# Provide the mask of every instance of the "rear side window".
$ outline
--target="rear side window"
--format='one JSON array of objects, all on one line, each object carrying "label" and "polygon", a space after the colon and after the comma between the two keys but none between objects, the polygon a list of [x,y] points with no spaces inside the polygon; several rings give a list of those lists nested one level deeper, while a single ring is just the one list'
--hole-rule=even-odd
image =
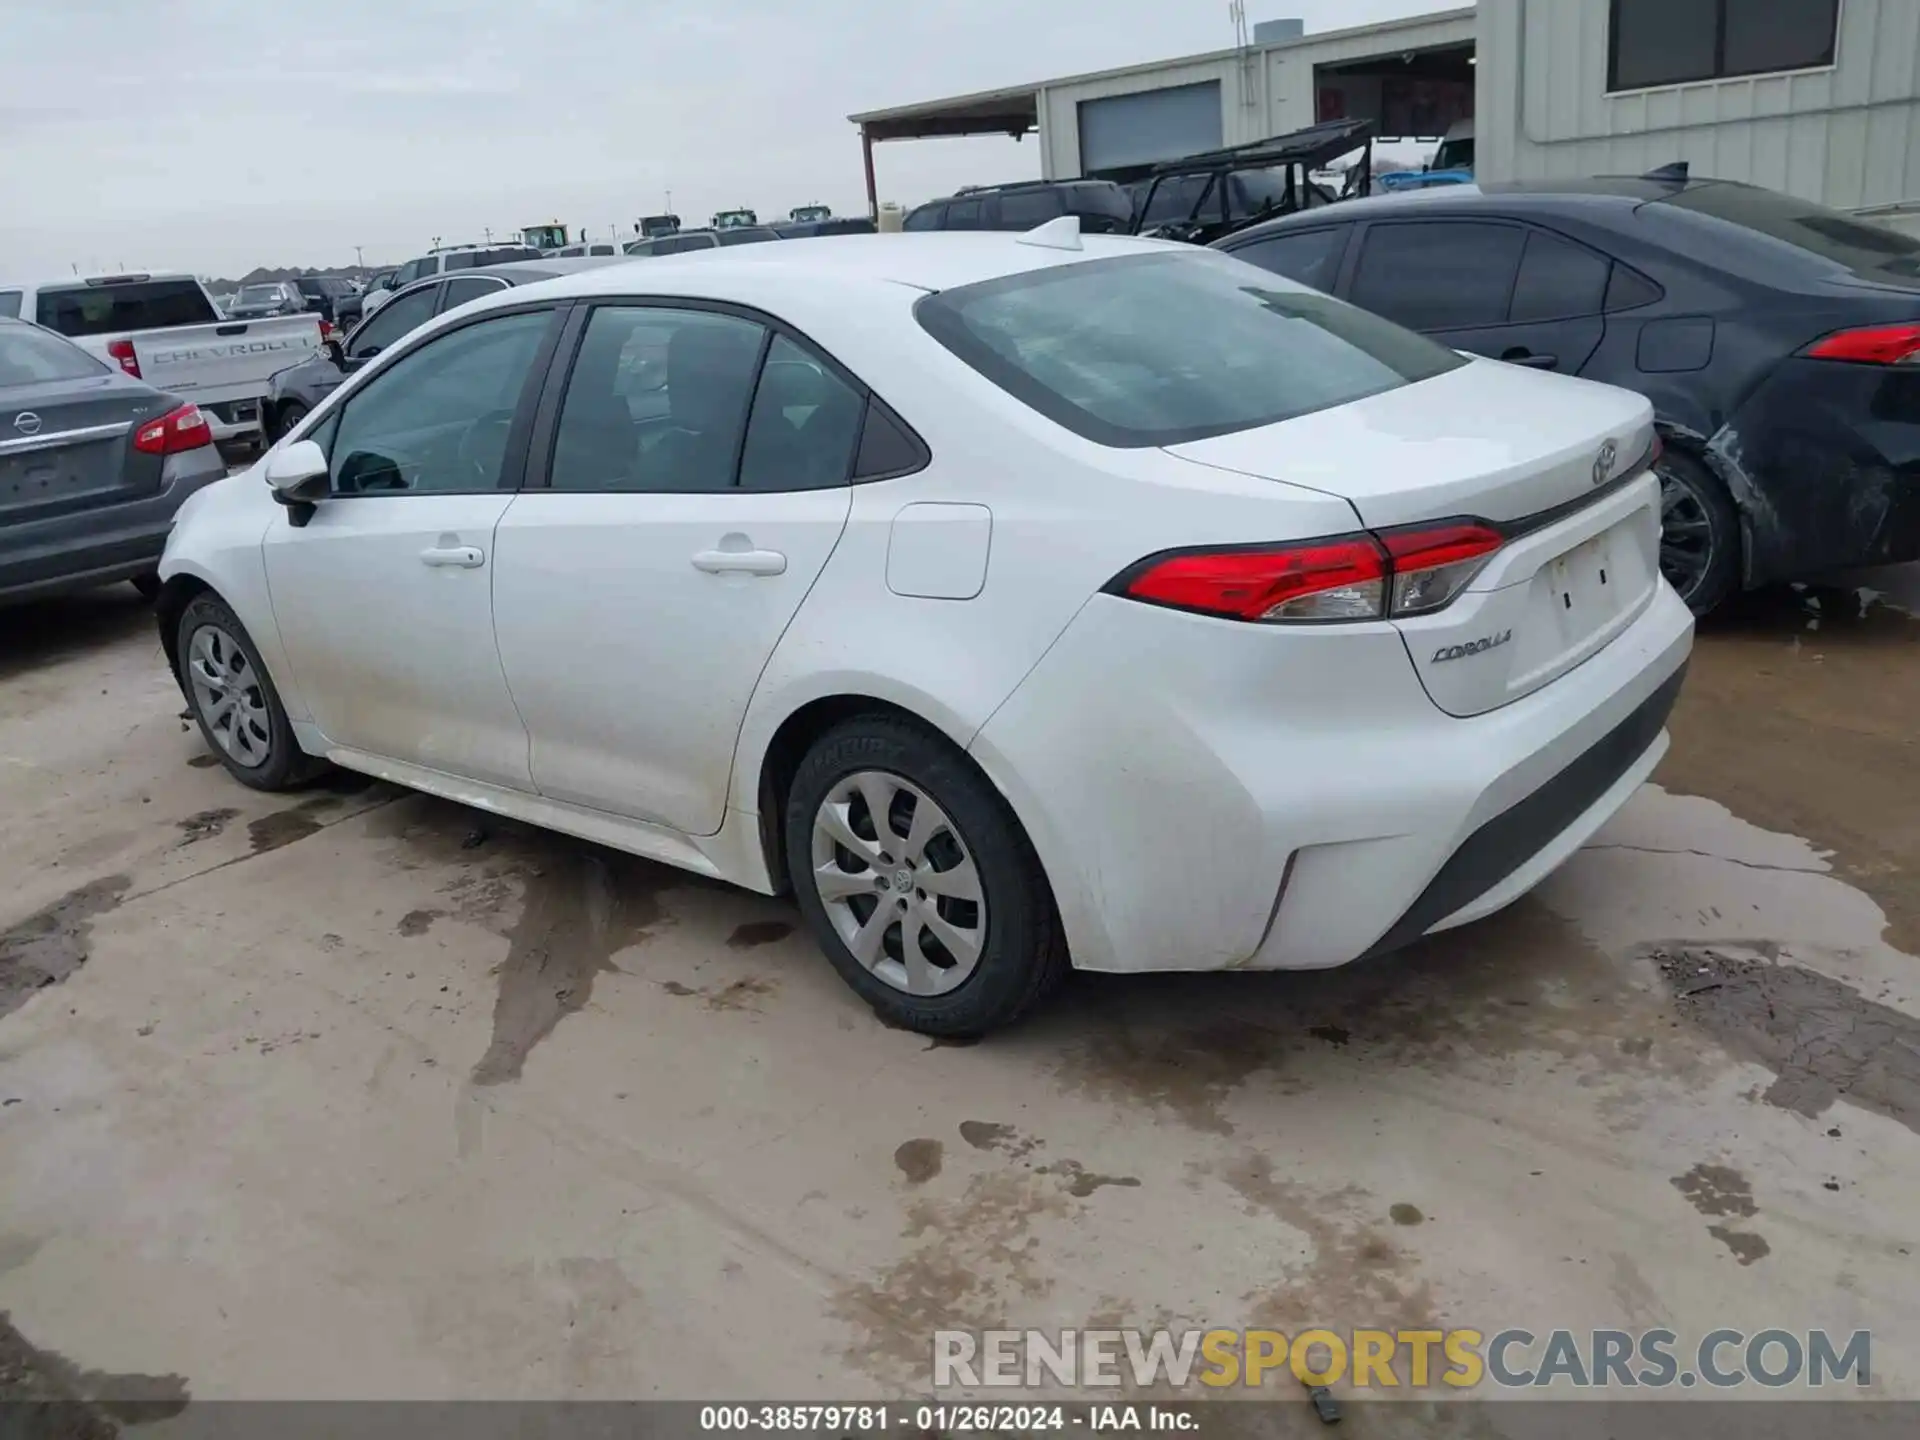
[{"label": "rear side window", "polygon": [[1305,290],[1216,252],[1201,250],[1072,263],[940,292],[917,301],[915,313],[923,328],[968,365],[1027,405],[1082,437],[1113,447],[1160,446],[1263,426],[1433,377],[1466,363],[1454,352],[1324,295]]},{"label": "rear side window", "polygon": [[440,261],[441,268],[448,271],[473,267],[479,260],[478,252],[462,251],[447,253]]},{"label": "rear side window", "polygon": [[72,344],[36,327],[24,324],[0,324],[0,387],[19,386],[91,377],[109,373],[109,367]]},{"label": "rear side window", "polygon": [[1614,262],[1605,298],[1605,310],[1609,313],[1633,309],[1665,298],[1659,286],[1623,264]]},{"label": "rear side window", "polygon": [[570,375],[555,439],[548,484],[556,491],[691,493],[731,490],[766,333],[762,325],[734,316],[661,307],[605,306],[594,309]]},{"label": "rear side window", "polygon": [[1529,233],[1512,298],[1508,320],[1515,324],[1592,316],[1603,312],[1611,263],[1578,244],[1537,229]]},{"label": "rear side window", "polygon": [[1029,229],[1059,217],[1063,210],[1058,192],[1051,189],[1006,192],[1000,196],[1001,223],[1004,228],[1022,230]]},{"label": "rear side window", "polygon": [[1450,222],[1377,224],[1367,230],[1350,297],[1353,302],[1409,328],[1424,330],[1466,329],[1505,323],[1527,233],[1515,226],[1450,220]]},{"label": "rear side window", "polygon": [[1343,225],[1328,228],[1285,232],[1234,248],[1230,252],[1234,257],[1319,290],[1331,291],[1337,278],[1341,261],[1345,253],[1351,226]]},{"label": "rear side window", "polygon": [[214,322],[219,318],[196,281],[185,279],[115,283],[41,291],[38,296],[36,320],[42,325],[70,338]]}]

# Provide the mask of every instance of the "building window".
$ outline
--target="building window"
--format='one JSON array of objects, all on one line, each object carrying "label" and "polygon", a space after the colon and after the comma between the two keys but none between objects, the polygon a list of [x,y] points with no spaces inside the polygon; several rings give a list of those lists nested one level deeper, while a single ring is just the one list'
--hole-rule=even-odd
[{"label": "building window", "polygon": [[1827,66],[1834,63],[1839,0],[1612,0],[1608,90],[1617,91]]}]

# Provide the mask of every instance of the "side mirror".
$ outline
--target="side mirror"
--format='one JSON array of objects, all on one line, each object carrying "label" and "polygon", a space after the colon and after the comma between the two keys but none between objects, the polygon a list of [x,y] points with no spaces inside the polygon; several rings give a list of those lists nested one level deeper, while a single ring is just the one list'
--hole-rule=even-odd
[{"label": "side mirror", "polygon": [[315,503],[327,493],[329,470],[327,457],[317,444],[309,440],[300,440],[271,453],[266,461],[265,478],[277,501],[289,509],[289,520],[296,528],[304,526],[312,516]]}]

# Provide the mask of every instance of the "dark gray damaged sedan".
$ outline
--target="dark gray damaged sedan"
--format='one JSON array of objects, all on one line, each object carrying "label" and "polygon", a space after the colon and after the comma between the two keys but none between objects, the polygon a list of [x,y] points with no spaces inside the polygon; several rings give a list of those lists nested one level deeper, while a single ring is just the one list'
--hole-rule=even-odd
[{"label": "dark gray damaged sedan", "polygon": [[0,603],[131,580],[146,593],[157,587],[153,576],[176,511],[189,495],[226,474],[206,420],[198,408],[110,367],[57,334],[23,321],[0,318]]}]

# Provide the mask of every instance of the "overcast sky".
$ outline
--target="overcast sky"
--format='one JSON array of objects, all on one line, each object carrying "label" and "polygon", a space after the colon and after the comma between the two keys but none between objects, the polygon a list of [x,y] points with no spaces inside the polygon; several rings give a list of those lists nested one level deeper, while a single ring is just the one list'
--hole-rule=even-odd
[{"label": "overcast sky", "polygon": [[[919,6],[908,0],[733,0],[339,0],[296,4],[240,0],[0,0],[8,61],[0,110],[0,281],[126,265],[232,276],[258,265],[328,265],[401,261],[428,248],[554,219],[603,234],[665,204],[696,225],[718,208],[750,204],[765,218],[815,200],[848,214],[865,209],[859,145],[848,113],[1231,46],[1227,0],[980,0]],[[1037,146],[1031,138],[892,142],[875,147],[881,197],[910,204],[958,185],[1038,176]],[[1433,0],[1248,0],[1249,21],[1298,15],[1312,32],[1448,7]]]}]

